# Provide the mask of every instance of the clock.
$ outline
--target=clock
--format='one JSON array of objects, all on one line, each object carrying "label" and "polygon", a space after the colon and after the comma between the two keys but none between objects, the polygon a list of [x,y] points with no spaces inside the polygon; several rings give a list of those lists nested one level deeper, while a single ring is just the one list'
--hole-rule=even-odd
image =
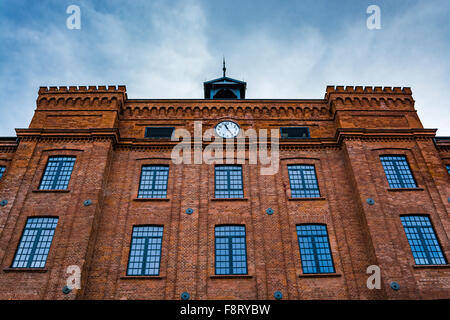
[{"label": "clock", "polygon": [[215,130],[218,136],[219,136],[223,138],[232,138],[236,137],[239,133],[240,129],[239,125],[234,122],[230,121],[222,121],[216,125]]}]

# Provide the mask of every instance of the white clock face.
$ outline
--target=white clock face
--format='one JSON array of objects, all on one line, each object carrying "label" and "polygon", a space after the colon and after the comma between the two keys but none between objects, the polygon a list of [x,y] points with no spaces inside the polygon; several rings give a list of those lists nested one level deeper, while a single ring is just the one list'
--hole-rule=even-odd
[{"label": "white clock face", "polygon": [[215,130],[218,135],[223,138],[233,138],[237,136],[239,134],[240,128],[237,124],[231,121],[223,121],[216,125]]}]

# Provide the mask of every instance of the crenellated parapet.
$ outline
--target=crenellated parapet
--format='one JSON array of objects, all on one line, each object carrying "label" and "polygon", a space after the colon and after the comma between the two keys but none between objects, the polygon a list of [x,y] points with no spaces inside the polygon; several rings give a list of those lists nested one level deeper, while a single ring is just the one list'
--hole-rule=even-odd
[{"label": "crenellated parapet", "polygon": [[408,87],[384,87],[378,86],[374,87],[352,86],[328,86],[326,90],[325,99],[333,115],[338,128],[360,128],[375,129],[400,128],[404,129],[413,128],[423,128],[414,107],[415,102],[412,96],[412,90]]},{"label": "crenellated parapet", "polygon": [[126,86],[71,86],[69,87],[61,86],[59,87],[40,87],[38,94],[37,103],[37,108],[72,107],[100,107],[98,106],[120,109],[127,99]]},{"label": "crenellated parapet", "polygon": [[392,109],[396,110],[401,109],[414,109],[414,100],[412,96],[412,90],[408,87],[401,88],[399,87],[384,87],[378,86],[374,87],[352,86],[328,86],[326,90],[325,99],[330,106],[334,109],[338,108],[340,109],[348,107],[362,109],[369,109],[373,110],[375,108],[388,109]]},{"label": "crenellated parapet", "polygon": [[[336,128],[366,128],[370,129],[391,128],[423,128],[415,112],[411,89],[398,87],[328,86],[324,99],[237,99],[233,100],[219,99],[128,99],[125,86],[64,86],[60,87],[40,87],[37,102],[37,110],[29,128],[40,129],[64,130],[71,128],[90,129],[123,128],[125,124],[119,125],[120,120],[132,121],[187,120],[210,120],[224,118],[239,119],[249,121],[278,119],[290,123],[287,121],[330,121],[330,125]],[[322,127],[327,122],[321,122]],[[132,131],[137,129],[128,128]]]},{"label": "crenellated parapet", "polygon": [[71,86],[69,87],[62,86],[58,87],[41,87],[38,92],[37,105],[37,109],[29,128],[37,129],[40,128],[59,129],[80,128],[78,129],[115,128],[118,126],[118,115],[121,109],[127,100],[126,86]]}]

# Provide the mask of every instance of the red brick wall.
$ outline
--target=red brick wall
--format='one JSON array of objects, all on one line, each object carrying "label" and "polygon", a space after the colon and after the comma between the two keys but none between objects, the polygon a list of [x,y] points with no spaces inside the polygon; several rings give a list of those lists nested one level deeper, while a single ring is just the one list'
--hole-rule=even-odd
[{"label": "red brick wall", "polygon": [[[188,291],[193,299],[272,299],[275,291],[281,291],[285,299],[421,299],[449,298],[450,266],[416,267],[400,219],[401,214],[428,214],[448,260],[450,256],[448,215],[450,180],[445,168],[450,153],[445,143],[436,146],[433,141],[435,130],[423,129],[414,107],[414,101],[409,88],[328,87],[324,100],[251,100],[221,101],[199,100],[128,100],[124,86],[117,87],[41,88],[34,117],[29,128],[17,130],[19,142],[0,143],[0,165],[7,164],[7,171],[0,183],[0,200],[7,199],[9,204],[0,208],[0,299],[179,299],[181,292]],[[249,164],[248,160],[243,164],[244,200],[214,200],[214,166],[207,164],[174,164],[171,160],[171,148],[177,142],[144,140],[144,128],[150,125],[183,127],[193,133],[193,121],[202,121],[203,130],[212,128],[222,119],[232,119],[244,129],[277,129],[281,126],[308,126],[312,139],[297,141],[280,141],[280,170],[276,175],[262,176],[259,165]],[[40,215],[60,217],[45,270],[15,270],[10,267],[27,218]],[[164,225],[160,275],[153,277],[126,277],[132,227],[141,224]],[[216,277],[214,273],[214,227],[219,224],[243,224],[246,228],[248,275]],[[295,226],[302,223],[326,223],[336,272],[332,276],[303,275]],[[47,160],[50,155],[73,155],[77,157],[67,192],[38,192],[38,186]],[[137,200],[137,195],[141,166],[148,164],[169,164],[168,196],[165,200]],[[311,164],[315,166],[321,194],[320,200],[291,199],[287,168],[288,164]],[[390,191],[379,157],[383,154],[401,154],[407,157],[418,186],[417,190]],[[67,280],[66,267],[77,264],[82,270],[82,287],[65,296],[61,291]],[[369,290],[366,285],[368,265],[381,266],[382,290]],[[401,285],[399,292],[390,288],[391,280]],[[92,206],[83,206],[83,200],[92,199]],[[376,201],[372,207],[366,203],[369,197]],[[272,208],[275,213],[267,216],[266,208]],[[187,208],[195,209],[192,215],[185,214]]]}]

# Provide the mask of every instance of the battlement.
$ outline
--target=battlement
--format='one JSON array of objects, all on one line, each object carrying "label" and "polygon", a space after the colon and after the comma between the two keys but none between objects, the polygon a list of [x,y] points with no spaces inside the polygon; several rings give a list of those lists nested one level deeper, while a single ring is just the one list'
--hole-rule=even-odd
[{"label": "battlement", "polygon": [[376,107],[391,108],[397,109],[402,108],[410,109],[414,107],[414,100],[412,96],[412,91],[410,87],[385,87],[377,86],[373,87],[369,86],[327,86],[325,95],[325,99],[329,105],[340,106],[366,107],[371,109]]},{"label": "battlement", "polygon": [[101,86],[63,86],[55,87],[57,86],[45,87],[40,87],[38,93],[40,94],[65,93],[106,93],[104,92],[113,93],[126,93],[126,85],[121,85],[117,86],[113,85],[106,86]]},{"label": "battlement", "polygon": [[112,104],[122,106],[127,99],[126,86],[122,85],[117,86],[113,85],[108,86],[62,86],[40,87],[38,92],[37,105],[39,107],[58,106],[63,107],[72,106],[109,106]]},{"label": "battlement", "polygon": [[365,87],[361,86],[327,86],[326,90],[325,99],[332,93],[347,93],[370,94],[378,94],[376,93],[385,94],[395,94],[412,95],[411,87],[385,87],[377,86],[373,87],[369,86]]}]

